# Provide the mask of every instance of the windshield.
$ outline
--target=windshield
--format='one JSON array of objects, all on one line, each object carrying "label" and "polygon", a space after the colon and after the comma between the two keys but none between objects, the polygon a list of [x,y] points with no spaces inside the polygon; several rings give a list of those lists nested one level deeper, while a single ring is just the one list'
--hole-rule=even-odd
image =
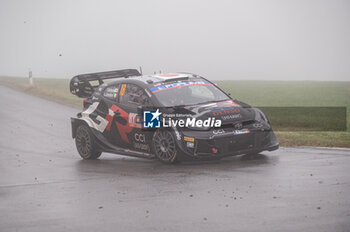
[{"label": "windshield", "polygon": [[165,84],[160,85],[150,88],[151,91],[163,105],[167,107],[170,106],[189,105],[193,105],[207,102],[228,100],[230,98],[214,85],[208,81],[202,80],[195,80],[193,81],[181,81]]}]

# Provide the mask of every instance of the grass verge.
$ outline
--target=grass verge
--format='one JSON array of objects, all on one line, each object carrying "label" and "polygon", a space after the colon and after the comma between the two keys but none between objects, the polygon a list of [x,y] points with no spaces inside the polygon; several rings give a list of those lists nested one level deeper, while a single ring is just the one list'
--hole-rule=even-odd
[{"label": "grass verge", "polygon": [[78,98],[70,93],[69,86],[69,79],[60,79],[38,78],[34,78],[34,86],[30,86],[27,78],[9,77],[0,77],[0,84],[32,95],[40,97],[59,103],[67,105],[73,107],[78,108],[82,108],[82,99]]},{"label": "grass verge", "polygon": [[350,148],[350,132],[346,131],[336,131],[338,132],[330,131],[311,131],[313,132],[305,131],[275,131],[278,138],[281,146],[287,146],[285,147],[294,146],[306,146],[329,147],[337,147]]}]

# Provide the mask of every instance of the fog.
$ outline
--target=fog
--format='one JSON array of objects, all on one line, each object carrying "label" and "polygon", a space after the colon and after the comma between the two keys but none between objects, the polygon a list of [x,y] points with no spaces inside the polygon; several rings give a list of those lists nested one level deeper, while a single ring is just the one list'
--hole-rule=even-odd
[{"label": "fog", "polygon": [[246,80],[337,80],[346,81],[350,80],[350,1],[280,1],[253,1],[173,0],[83,1],[59,0],[55,1],[13,0],[0,0],[0,75],[19,76],[27,76],[29,68],[35,77],[70,78],[76,74],[130,68],[142,67],[144,74],[151,74],[155,71],[169,72],[186,71],[196,73],[211,79]]}]

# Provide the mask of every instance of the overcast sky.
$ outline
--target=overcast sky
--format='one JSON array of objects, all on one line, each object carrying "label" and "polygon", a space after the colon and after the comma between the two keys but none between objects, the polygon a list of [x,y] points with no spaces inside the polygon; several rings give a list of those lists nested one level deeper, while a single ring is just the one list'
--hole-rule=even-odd
[{"label": "overcast sky", "polygon": [[196,73],[211,79],[252,80],[337,80],[350,81],[350,1],[331,0],[327,1],[314,0],[288,1],[278,0],[274,1],[192,0],[165,0],[85,1],[59,0],[55,1],[43,0],[0,0],[0,75],[26,76],[30,67],[34,76],[69,78],[77,74],[137,67],[142,66],[144,73],[150,74],[156,71],[168,72],[185,71]]}]

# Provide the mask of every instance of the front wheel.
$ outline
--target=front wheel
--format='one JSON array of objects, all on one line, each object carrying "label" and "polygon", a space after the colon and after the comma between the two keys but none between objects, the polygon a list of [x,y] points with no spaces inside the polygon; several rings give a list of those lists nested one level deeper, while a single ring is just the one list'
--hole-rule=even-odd
[{"label": "front wheel", "polygon": [[159,130],[154,133],[153,138],[153,146],[155,153],[156,156],[161,162],[166,163],[175,163],[178,159],[178,154],[177,147],[173,134],[169,131],[161,130]]},{"label": "front wheel", "polygon": [[79,125],[76,130],[76,135],[75,139],[76,147],[80,155],[83,159],[96,159],[100,157],[101,153],[97,148],[93,137],[90,130],[87,125]]}]

